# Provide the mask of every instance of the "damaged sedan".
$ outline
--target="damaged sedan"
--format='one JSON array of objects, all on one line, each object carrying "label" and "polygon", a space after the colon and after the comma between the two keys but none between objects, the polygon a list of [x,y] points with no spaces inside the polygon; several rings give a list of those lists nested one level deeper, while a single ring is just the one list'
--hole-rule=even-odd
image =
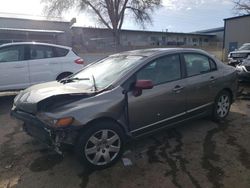
[{"label": "damaged sedan", "polygon": [[113,55],[87,66],[77,73],[62,80],[35,85],[21,92],[14,100],[11,115],[22,122],[23,129],[30,135],[52,147],[60,153],[68,146],[73,147],[78,157],[87,165],[94,168],[105,168],[115,163],[122,154],[124,145],[128,140],[193,119],[209,116],[216,120],[222,120],[228,115],[231,105],[235,99],[237,88],[237,73],[233,67],[225,65],[215,58],[202,50],[190,49],[146,49],[125,52]]}]

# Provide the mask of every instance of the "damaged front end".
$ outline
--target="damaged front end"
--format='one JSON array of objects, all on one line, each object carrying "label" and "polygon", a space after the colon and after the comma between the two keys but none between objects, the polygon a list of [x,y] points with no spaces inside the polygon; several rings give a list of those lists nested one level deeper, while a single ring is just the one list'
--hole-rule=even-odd
[{"label": "damaged front end", "polygon": [[17,119],[22,121],[23,130],[29,135],[37,139],[43,143],[54,149],[57,153],[62,154],[62,151],[69,146],[73,146],[75,142],[79,133],[79,126],[75,126],[79,124],[73,117],[53,118],[52,113],[51,112],[56,109],[65,105],[93,96],[95,94],[59,94],[57,95],[50,96],[40,101],[32,101],[32,103],[27,100],[22,100],[22,96],[18,96],[14,103],[13,107],[11,111],[11,116]]}]

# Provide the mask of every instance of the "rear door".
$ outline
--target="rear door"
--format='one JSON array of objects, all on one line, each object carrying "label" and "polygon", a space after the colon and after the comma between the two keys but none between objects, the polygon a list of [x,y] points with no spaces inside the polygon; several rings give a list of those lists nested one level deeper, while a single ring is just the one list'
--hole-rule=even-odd
[{"label": "rear door", "polygon": [[134,135],[142,134],[142,133],[154,130],[166,125],[170,122],[180,117],[185,114],[186,106],[186,98],[185,79],[182,79],[181,63],[180,58],[178,54],[172,54],[174,55],[169,55],[158,58],[149,63],[149,64],[136,73],[136,80],[151,80],[154,84],[154,88],[147,90],[143,90],[142,95],[137,97],[133,95],[132,91],[128,95],[128,104],[129,118],[132,131]]},{"label": "rear door", "polygon": [[1,48],[0,51],[0,90],[7,90],[20,89],[28,87],[30,83],[29,77],[28,64],[24,57],[24,46],[22,45],[17,45],[13,46],[10,46]]},{"label": "rear door", "polygon": [[186,68],[187,86],[187,111],[190,112],[201,112],[203,111],[213,103],[215,96],[216,92],[215,88],[217,80],[217,71],[216,64],[207,56],[202,54],[196,53],[184,53],[183,56],[184,63]]},{"label": "rear door", "polygon": [[57,76],[61,73],[61,64],[59,60],[55,57],[55,53],[52,47],[44,45],[30,45],[29,48],[29,62],[28,60],[29,66],[31,84],[34,84],[49,81],[55,80]]}]

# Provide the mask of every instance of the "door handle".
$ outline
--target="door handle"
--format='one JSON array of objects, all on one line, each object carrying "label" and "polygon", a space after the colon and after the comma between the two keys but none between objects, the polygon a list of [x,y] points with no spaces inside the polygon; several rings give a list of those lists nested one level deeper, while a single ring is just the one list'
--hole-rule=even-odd
[{"label": "door handle", "polygon": [[216,79],[214,76],[211,76],[210,78],[210,82],[214,83]]},{"label": "door handle", "polygon": [[49,63],[52,64],[59,64],[56,62],[52,62],[54,63]]},{"label": "door handle", "polygon": [[182,90],[185,88],[178,85],[174,87],[172,91],[175,93],[180,93],[181,91]]}]

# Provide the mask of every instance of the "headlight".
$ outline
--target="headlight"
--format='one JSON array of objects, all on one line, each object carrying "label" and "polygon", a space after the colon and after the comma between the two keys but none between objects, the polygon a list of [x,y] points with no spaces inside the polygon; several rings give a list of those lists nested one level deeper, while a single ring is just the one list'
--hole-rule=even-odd
[{"label": "headlight", "polygon": [[65,117],[57,119],[52,118],[43,113],[41,113],[36,116],[44,123],[50,126],[55,127],[66,127],[72,125],[72,124],[74,120],[74,118],[72,117]]},{"label": "headlight", "polygon": [[14,99],[14,104],[16,104],[16,103],[20,98],[22,96],[22,92],[21,90],[17,96],[16,94],[16,97]]},{"label": "headlight", "polygon": [[54,126],[56,122],[56,119],[50,117],[43,113],[38,113],[40,114],[37,114],[38,119],[42,121],[44,123],[50,126]]},{"label": "headlight", "polygon": [[61,118],[57,120],[55,126],[58,127],[64,127],[68,126],[72,124],[74,119],[71,117],[64,117],[66,118]]}]

